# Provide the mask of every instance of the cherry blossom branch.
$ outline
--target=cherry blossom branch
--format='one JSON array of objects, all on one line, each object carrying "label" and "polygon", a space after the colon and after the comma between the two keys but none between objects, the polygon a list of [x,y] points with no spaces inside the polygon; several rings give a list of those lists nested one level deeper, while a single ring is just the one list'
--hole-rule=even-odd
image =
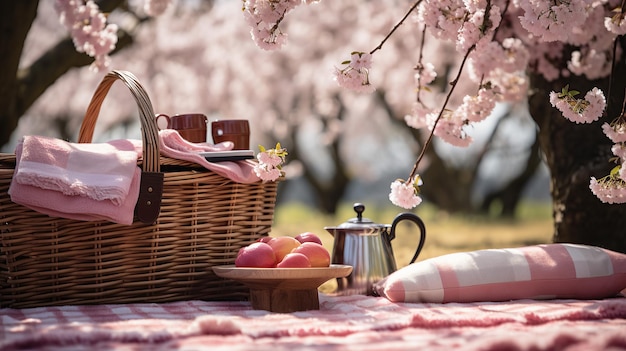
[{"label": "cherry blossom branch", "polygon": [[251,29],[252,38],[259,47],[265,50],[278,50],[286,43],[287,35],[281,31],[280,26],[288,12],[292,10],[299,5],[299,2],[274,0],[269,2],[259,3],[249,0],[244,0],[243,7],[244,17]]},{"label": "cherry blossom branch", "polygon": [[417,0],[409,9],[402,19],[399,21],[385,37],[380,43],[380,44],[371,51],[370,50],[370,55],[381,49],[384,44],[394,33],[404,22],[408,17],[419,5],[422,1],[423,0]]},{"label": "cherry blossom branch", "polygon": [[[422,71],[420,70],[424,69],[423,62],[423,54],[425,41],[426,31],[426,26],[424,26],[420,43],[419,52],[418,64],[416,65],[415,70]],[[421,88],[421,75],[418,75],[418,87],[416,95],[416,100],[417,102],[421,102],[420,96]]]},{"label": "cherry blossom branch", "polygon": [[[409,183],[417,174],[417,170],[421,161],[425,155],[427,149],[430,145],[434,136],[435,131],[437,125],[441,119],[446,109],[448,103],[457,85],[466,63],[468,58],[472,51],[476,48],[476,44],[473,44],[467,51],[464,56],[456,76],[451,83],[451,87],[436,118],[432,128],[426,141],[412,169],[408,178]],[[491,5],[491,1],[487,1],[485,22],[490,21],[488,16]],[[508,7],[508,1],[507,4]]]},{"label": "cherry blossom branch", "polygon": [[450,90],[446,96],[442,106],[426,141],[413,167],[408,178],[409,183],[416,175],[418,167],[425,154],[425,153],[433,139],[435,130],[438,123],[442,117],[445,111],[452,94],[454,91],[462,73],[466,62],[471,52],[475,49],[476,45],[474,43],[468,50],[464,56],[456,76],[452,82],[450,82],[451,87]]},{"label": "cherry blossom branch", "polygon": [[[618,34],[614,39],[612,50],[611,75],[610,73],[609,78],[608,96],[610,97],[612,92],[613,80],[617,63],[616,57],[619,40],[622,36]],[[622,102],[622,108],[620,114],[618,118],[624,118],[624,114],[626,111],[626,95]],[[623,18],[625,12],[626,0],[622,0],[620,7],[620,13]],[[612,99],[608,98],[606,112],[610,111],[611,104],[611,100]]]},{"label": "cherry blossom branch", "polygon": [[423,0],[417,0],[409,9],[402,18],[390,31],[377,46],[368,53],[355,51],[351,53],[351,59],[341,63],[348,66],[341,68],[335,68],[334,75],[334,79],[340,86],[357,92],[366,93],[374,92],[374,88],[369,80],[369,70],[371,67],[371,58],[374,53],[382,48],[384,44],[404,22]]},{"label": "cherry blossom branch", "polygon": [[[617,36],[614,40],[612,52],[611,73],[609,76],[608,96],[610,97],[612,92],[613,78],[615,70],[615,67],[617,63],[616,58],[617,48],[619,36]],[[623,100],[621,113],[620,114],[621,117],[624,113],[626,105],[626,96]],[[608,112],[611,106],[611,98],[609,98],[607,102],[607,106],[606,110],[608,114]]]},{"label": "cherry blossom branch", "polygon": [[[510,4],[510,0],[506,0],[504,8],[502,12],[502,16],[503,18],[508,11],[508,9]],[[492,39],[495,40],[497,35],[500,28],[500,26],[499,26],[495,28],[493,34]],[[490,7],[490,3],[489,1],[489,5]]]}]

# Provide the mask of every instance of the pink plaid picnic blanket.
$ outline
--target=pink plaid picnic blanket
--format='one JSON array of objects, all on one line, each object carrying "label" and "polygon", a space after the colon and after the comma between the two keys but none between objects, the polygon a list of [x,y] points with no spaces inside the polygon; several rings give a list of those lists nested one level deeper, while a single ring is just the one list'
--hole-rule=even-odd
[{"label": "pink plaid picnic blanket", "polygon": [[0,309],[0,350],[36,349],[41,350],[271,350],[450,350],[626,350],[626,298],[584,301],[580,300],[523,300],[493,303],[468,303],[426,304],[394,303],[380,297],[352,296],[331,296],[320,294],[320,310],[283,314],[251,309],[249,302],[215,302],[193,301],[158,304],[71,306],[20,309]]}]

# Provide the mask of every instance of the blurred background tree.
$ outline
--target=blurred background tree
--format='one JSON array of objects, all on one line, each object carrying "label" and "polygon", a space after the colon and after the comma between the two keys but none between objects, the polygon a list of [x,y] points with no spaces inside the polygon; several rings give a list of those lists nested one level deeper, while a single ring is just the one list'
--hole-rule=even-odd
[{"label": "blurred background tree", "polygon": [[[407,127],[402,118],[410,113],[413,99],[413,73],[405,68],[414,66],[421,33],[407,23],[376,56],[372,79],[378,90],[372,95],[362,96],[341,90],[331,79],[332,67],[342,61],[350,50],[368,50],[378,43],[405,12],[409,3],[400,0],[360,1],[351,0],[331,1],[294,10],[284,24],[290,43],[278,52],[263,52],[252,43],[238,1],[179,1],[162,16],[151,19],[141,12],[140,1],[104,0],[96,2],[121,29],[111,68],[132,71],[147,89],[157,113],[203,112],[211,118],[249,118],[253,130],[252,144],[273,145],[277,140],[289,150],[288,180],[282,185],[278,201],[286,201],[301,192],[324,213],[335,213],[339,202],[380,193],[384,200],[391,179],[405,176],[423,143],[423,132]],[[569,176],[590,160],[572,153],[566,175],[556,167],[572,144],[569,130],[578,127],[558,120],[544,93],[531,96],[530,105],[536,124],[531,119],[526,105],[501,106],[496,116],[475,129],[477,142],[466,150],[435,143],[420,171],[427,184],[422,193],[429,202],[448,212],[487,213],[512,217],[530,184],[544,169],[541,155],[546,155],[552,174],[552,191],[555,207],[555,240],[590,243],[613,248],[624,248],[624,206],[604,206],[587,190],[588,175]],[[105,72],[94,74],[85,68],[92,62],[88,56],[76,52],[49,1],[4,1],[0,6],[3,27],[0,90],[0,143],[8,153],[23,134],[39,134],[74,140],[91,95]],[[138,137],[139,130],[134,103],[124,90],[112,90],[99,118],[100,138]],[[459,59],[452,48],[435,41],[428,41],[427,54],[440,64],[437,96],[444,94]],[[606,151],[606,137],[585,137],[585,145]],[[563,224],[563,218],[573,218],[563,211],[591,211],[600,221],[576,214],[577,220]],[[572,196],[580,198],[581,207],[570,208]],[[580,221],[596,229],[592,232],[578,228]],[[568,188],[574,189],[566,200],[563,194]],[[560,90],[543,82],[544,89]],[[602,158],[596,154],[594,158],[597,164]],[[596,124],[588,129],[600,130]]]},{"label": "blurred background tree", "polygon": [[[134,48],[113,62],[126,70],[131,63],[133,70],[153,90],[158,110],[173,113],[189,106],[217,116],[245,116],[257,124],[265,139],[279,140],[290,149],[290,158],[313,191],[316,203],[324,212],[333,213],[355,177],[372,180],[381,176],[381,171],[391,168],[399,172],[410,162],[421,143],[422,135],[404,124],[402,119],[410,110],[411,98],[402,94],[411,88],[412,77],[404,73],[379,78],[383,83],[375,96],[358,98],[337,88],[330,79],[330,68],[344,52],[346,43],[354,43],[352,31],[343,30],[343,26],[356,28],[363,25],[363,18],[374,19],[369,23],[376,23],[361,34],[359,45],[365,46],[384,35],[402,11],[381,11],[384,1],[363,6],[350,1],[329,5],[338,18],[312,22],[304,20],[305,12],[289,23],[294,49],[276,53],[264,53],[250,43],[248,30],[237,12],[237,6],[223,6],[215,11],[183,3],[174,12],[150,22],[128,8],[123,1],[109,2],[99,4],[106,10],[116,4],[118,12],[129,12],[134,24],[122,32],[125,39],[118,51],[133,44]],[[446,210],[456,212],[474,212],[484,208],[472,198],[483,158],[498,141],[488,140],[481,150],[470,153],[458,150],[463,155],[450,162],[436,152],[431,152],[432,165],[425,171],[433,174],[445,186],[433,186],[426,193],[432,202]],[[31,111],[31,115],[56,115],[52,128],[38,117],[36,122],[23,122],[24,127],[42,134],[50,130],[66,139],[72,139],[90,92],[87,88],[79,95],[67,92],[73,87],[94,85],[101,76],[82,70],[80,74],[59,83],[59,88]],[[84,66],[92,62],[87,56],[77,53],[53,16],[40,16],[30,37],[32,49],[25,56],[35,56],[31,51],[41,50],[50,39],[50,33],[58,33],[60,42],[65,45],[63,50],[53,48],[41,53],[42,57],[58,51],[81,59],[72,66],[70,60],[58,58],[47,59],[45,65],[40,58],[21,70],[33,71],[40,67],[43,72],[59,71],[56,76],[29,80],[49,85],[72,67]],[[393,41],[382,64],[389,68],[410,64],[413,49],[420,38],[407,29],[405,38]],[[311,142],[297,142],[306,138],[302,132],[316,130],[318,145],[311,147]],[[308,33],[319,33],[317,45],[299,46],[300,39],[306,43]],[[454,62],[453,50],[442,48],[442,55],[450,58],[445,69],[450,69]],[[408,143],[412,150],[400,158],[393,156]],[[503,207],[503,214],[513,216],[516,204]],[[371,148],[353,145],[365,139],[373,140]],[[120,121],[105,118],[105,125],[117,126]],[[185,81],[184,86],[171,87],[167,82]],[[42,3],[41,14],[48,14],[53,10]],[[378,161],[362,160],[373,151]],[[16,120],[26,112],[18,110],[11,119]],[[361,121],[364,115],[374,123],[362,125]],[[533,176],[537,166],[527,174],[524,184]],[[28,88],[23,91],[44,93],[43,89]],[[267,60],[254,62],[255,56],[267,56]],[[128,110],[117,115],[129,115],[133,106],[127,106]],[[445,91],[446,82],[441,78],[441,92]],[[57,61],[63,69],[50,69]],[[6,144],[10,134],[6,133],[1,142]],[[496,200],[499,195],[490,195],[489,202]],[[317,8],[319,18],[326,8]],[[129,116],[121,125],[133,122]],[[495,140],[497,125],[491,138]],[[527,145],[513,147],[523,150]],[[388,143],[394,139],[401,144]],[[357,150],[368,150],[365,155]],[[456,190],[450,193],[451,184]]]}]

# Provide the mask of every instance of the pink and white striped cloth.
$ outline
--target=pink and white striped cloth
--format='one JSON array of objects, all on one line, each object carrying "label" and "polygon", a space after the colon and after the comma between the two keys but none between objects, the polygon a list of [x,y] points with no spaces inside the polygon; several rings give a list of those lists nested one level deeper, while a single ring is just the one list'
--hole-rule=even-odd
[{"label": "pink and white striped cloth", "polygon": [[626,289],[626,254],[621,253],[594,246],[562,243],[563,244],[545,244],[515,248],[491,249],[454,253],[435,257],[414,263],[402,268],[376,283],[375,288],[378,294],[396,302],[455,302],[506,301],[516,299],[553,299],[557,298],[592,299],[600,299],[615,296]]},{"label": "pink and white striped cloth", "polygon": [[0,350],[206,350],[399,350],[586,350],[626,350],[626,297],[601,300],[551,300],[547,301],[521,300],[510,302],[431,304],[395,303],[381,297],[351,296],[331,296],[321,294],[319,310],[282,314],[251,309],[248,302],[213,302],[191,301],[177,303],[52,307],[25,309],[0,309]]}]

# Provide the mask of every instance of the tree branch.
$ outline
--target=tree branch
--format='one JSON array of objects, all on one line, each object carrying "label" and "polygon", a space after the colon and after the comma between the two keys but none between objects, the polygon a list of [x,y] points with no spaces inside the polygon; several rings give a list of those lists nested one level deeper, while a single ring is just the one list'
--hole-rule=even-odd
[{"label": "tree branch", "polygon": [[[16,113],[20,116],[24,114],[32,105],[55,81],[66,73],[71,69],[86,66],[92,63],[95,59],[85,54],[77,52],[71,38],[66,38],[45,53],[30,66],[18,71],[18,89],[20,93],[17,98],[18,103]],[[131,35],[122,30],[118,30],[118,41],[112,55],[129,46],[133,43],[133,39]]]},{"label": "tree branch", "polygon": [[[0,27],[3,34],[0,40],[1,53],[0,84],[0,123],[3,127],[0,133],[0,145],[6,144],[18,124],[19,119],[32,105],[55,81],[66,73],[72,68],[85,66],[90,64],[95,60],[84,53],[77,53],[71,38],[65,38],[59,42],[28,67],[18,69],[24,42],[37,13],[39,2],[35,0],[5,1],[0,6],[2,22],[7,24]],[[118,8],[124,8],[126,0],[101,0],[96,2],[103,13],[109,13]],[[112,55],[129,46],[133,43],[132,35],[122,30],[118,30],[118,41]],[[4,52],[5,48],[10,48],[10,52]]]}]

